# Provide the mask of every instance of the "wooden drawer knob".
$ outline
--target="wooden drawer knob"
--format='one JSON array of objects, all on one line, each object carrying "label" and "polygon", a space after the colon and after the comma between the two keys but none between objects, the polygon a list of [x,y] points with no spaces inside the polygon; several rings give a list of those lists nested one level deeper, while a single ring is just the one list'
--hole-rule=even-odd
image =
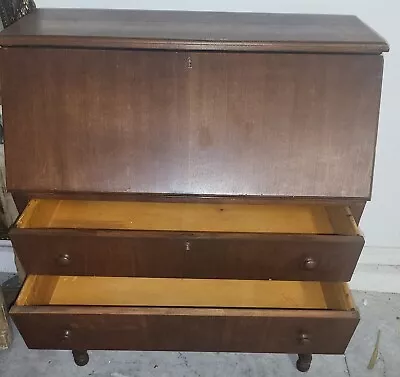
[{"label": "wooden drawer knob", "polygon": [[306,270],[313,270],[317,267],[317,263],[313,258],[309,257],[305,259],[303,263],[303,268]]},{"label": "wooden drawer knob", "polygon": [[299,341],[300,345],[302,345],[306,346],[312,343],[311,342],[309,335],[305,333],[301,333],[299,337]]},{"label": "wooden drawer knob", "polygon": [[62,266],[65,266],[70,264],[70,261],[71,259],[69,254],[63,254],[58,257],[58,264]]}]

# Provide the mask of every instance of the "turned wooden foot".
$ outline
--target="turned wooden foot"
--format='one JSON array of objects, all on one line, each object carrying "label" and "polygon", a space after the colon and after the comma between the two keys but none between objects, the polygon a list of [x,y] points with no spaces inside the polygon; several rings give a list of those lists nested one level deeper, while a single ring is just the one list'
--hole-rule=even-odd
[{"label": "turned wooden foot", "polygon": [[76,365],[79,366],[85,366],[89,361],[89,356],[87,351],[84,351],[72,350],[72,354]]},{"label": "turned wooden foot", "polygon": [[298,358],[296,365],[297,369],[301,372],[306,372],[310,369],[312,358],[312,354],[300,354],[299,353]]}]

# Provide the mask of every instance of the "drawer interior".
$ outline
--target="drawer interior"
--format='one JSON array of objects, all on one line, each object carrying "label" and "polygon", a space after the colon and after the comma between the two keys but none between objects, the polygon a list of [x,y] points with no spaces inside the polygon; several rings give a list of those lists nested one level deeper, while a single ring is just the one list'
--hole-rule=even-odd
[{"label": "drawer interior", "polygon": [[111,229],[163,231],[216,232],[249,233],[325,234],[352,235],[359,235],[359,231],[348,207],[336,205],[310,204],[229,204],[133,202],[38,199],[32,199],[16,224],[17,228],[100,229]]},{"label": "drawer interior", "polygon": [[143,307],[197,307],[220,308],[259,308],[339,310],[346,311],[354,309],[354,305],[346,283],[333,283],[286,281],[185,279],[102,277],[29,275],[16,302],[17,306],[63,305],[92,306],[120,306]]}]

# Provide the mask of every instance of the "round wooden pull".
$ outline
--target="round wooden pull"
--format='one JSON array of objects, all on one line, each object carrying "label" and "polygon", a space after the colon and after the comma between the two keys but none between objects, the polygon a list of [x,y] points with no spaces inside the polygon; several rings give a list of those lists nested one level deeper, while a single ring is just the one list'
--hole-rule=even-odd
[{"label": "round wooden pull", "polygon": [[67,329],[66,331],[65,329],[63,336],[64,340],[67,340],[71,338],[71,330]]},{"label": "round wooden pull", "polygon": [[313,258],[309,257],[304,260],[303,266],[305,270],[313,270],[317,267],[317,263]]},{"label": "round wooden pull", "polygon": [[299,343],[302,345],[306,346],[310,344],[311,342],[310,337],[305,333],[301,333],[299,337]]},{"label": "round wooden pull", "polygon": [[65,266],[70,264],[70,258],[69,254],[63,254],[58,257],[58,261],[59,265]]}]

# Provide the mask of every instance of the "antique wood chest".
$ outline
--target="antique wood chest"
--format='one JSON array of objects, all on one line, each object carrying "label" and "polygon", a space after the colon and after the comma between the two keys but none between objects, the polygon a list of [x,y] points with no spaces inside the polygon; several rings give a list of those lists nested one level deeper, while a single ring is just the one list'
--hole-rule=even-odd
[{"label": "antique wood chest", "polygon": [[347,285],[365,242],[357,224],[371,192],[383,65],[382,53],[388,50],[388,43],[354,16],[184,12],[38,9],[0,33],[1,94],[5,129],[7,188],[14,196],[22,213],[10,233],[16,253],[28,275],[11,314],[29,348],[71,349],[78,366],[88,362],[87,349],[255,352],[299,353],[298,370],[307,371],[312,353],[343,354],[360,319]]}]

